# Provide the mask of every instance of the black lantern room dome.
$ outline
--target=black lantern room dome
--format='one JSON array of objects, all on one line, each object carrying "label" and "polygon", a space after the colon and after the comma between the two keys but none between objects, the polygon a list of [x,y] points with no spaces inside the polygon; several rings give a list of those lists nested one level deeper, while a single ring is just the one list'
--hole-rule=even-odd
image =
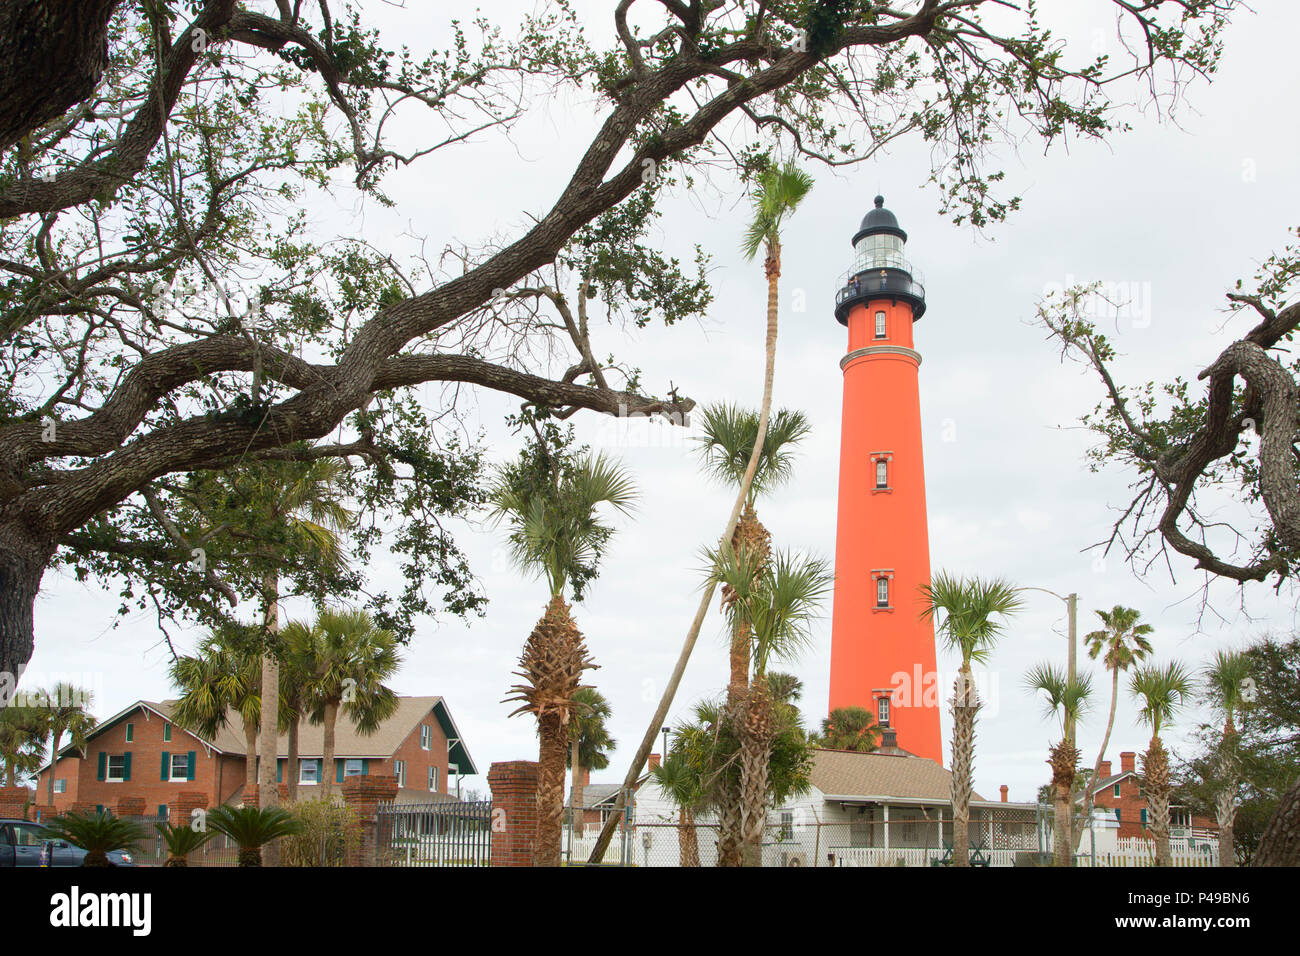
[{"label": "black lantern room dome", "polygon": [[884,197],[878,194],[874,199],[874,207],[863,218],[858,232],[854,236],[852,242],[855,246],[863,237],[873,235],[882,234],[895,236],[906,242],[907,238],[906,232],[900,227],[896,217],[891,211],[883,207]]}]

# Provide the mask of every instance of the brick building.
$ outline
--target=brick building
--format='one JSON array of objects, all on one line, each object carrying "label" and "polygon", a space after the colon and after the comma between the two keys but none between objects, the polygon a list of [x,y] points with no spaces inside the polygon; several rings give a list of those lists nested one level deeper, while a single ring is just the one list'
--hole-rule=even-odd
[{"label": "brick building", "polygon": [[[1136,753],[1131,751],[1120,752],[1120,771],[1113,774],[1111,761],[1103,760],[1100,766],[1101,774],[1094,788],[1094,806],[1117,814],[1119,826],[1117,836],[1121,838],[1138,837],[1149,837],[1148,812],[1141,777],[1136,768]],[[1210,831],[1217,833],[1217,824],[1213,819],[1192,815],[1186,807],[1171,803],[1171,830],[1176,836],[1181,831]]]},{"label": "brick building", "polygon": [[[240,800],[245,782],[246,745],[241,718],[235,712],[211,740],[186,729],[174,722],[175,701],[139,701],[98,724],[88,736],[84,753],[68,745],[61,749],[52,769],[48,763],[39,773],[37,799],[43,802],[50,773],[54,773],[56,810],[114,808],[125,797],[142,799],[147,813],[165,819],[182,791],[205,793],[208,807]],[[397,711],[371,735],[362,735],[342,712],[337,725],[334,766],[323,768],[323,729],[304,720],[300,726],[298,773],[299,796],[310,796],[324,772],[332,772],[337,785],[347,776],[369,775],[397,777],[400,802],[433,802],[456,797],[460,776],[478,772],[442,697],[399,697]],[[277,780],[285,781],[287,736],[280,735]]]}]

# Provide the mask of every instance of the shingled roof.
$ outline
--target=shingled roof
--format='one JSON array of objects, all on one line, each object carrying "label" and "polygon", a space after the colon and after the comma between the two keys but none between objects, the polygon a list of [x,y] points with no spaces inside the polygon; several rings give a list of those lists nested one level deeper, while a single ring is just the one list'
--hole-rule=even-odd
[{"label": "shingled roof", "polygon": [[[810,781],[829,799],[860,800],[877,800],[882,799],[948,802],[951,796],[951,773],[935,761],[912,755],[815,749]],[[984,798],[977,793],[972,793],[972,800],[983,802]]]}]

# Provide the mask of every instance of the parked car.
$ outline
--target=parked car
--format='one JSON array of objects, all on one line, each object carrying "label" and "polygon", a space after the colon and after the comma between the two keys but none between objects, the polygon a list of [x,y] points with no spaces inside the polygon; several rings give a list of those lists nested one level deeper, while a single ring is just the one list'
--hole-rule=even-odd
[{"label": "parked car", "polygon": [[[41,824],[17,819],[0,819],[0,868],[11,867],[36,867],[41,865],[41,852],[49,844],[49,866],[70,867],[80,866],[86,855],[86,851],[72,845],[63,840],[52,838]],[[135,866],[134,859],[128,851],[116,850],[107,854],[111,866]]]}]

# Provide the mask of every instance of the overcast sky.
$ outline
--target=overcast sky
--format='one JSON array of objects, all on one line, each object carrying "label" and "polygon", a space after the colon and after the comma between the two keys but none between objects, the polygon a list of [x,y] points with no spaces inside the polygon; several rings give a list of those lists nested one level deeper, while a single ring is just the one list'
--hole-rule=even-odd
[{"label": "overcast sky", "polygon": [[[804,409],[814,426],[790,485],[758,505],[777,545],[834,556],[844,330],[831,314],[837,279],[851,263],[850,239],[878,191],[909,234],[908,255],[924,274],[929,309],[917,328],[932,567],[1080,595],[1080,635],[1094,628],[1093,608],[1132,605],[1154,624],[1157,657],[1200,665],[1214,649],[1294,627],[1294,594],[1258,584],[1241,589],[1222,582],[1209,589],[1216,614],[1201,615],[1202,579],[1183,558],[1138,580],[1122,561],[1083,550],[1106,535],[1131,475],[1089,473],[1082,457],[1092,442],[1077,420],[1100,399],[1097,382],[1077,365],[1063,364],[1032,318],[1043,292],[1073,282],[1126,283],[1130,313],[1110,323],[1120,379],[1134,381],[1194,375],[1250,324],[1245,316],[1225,325],[1223,293],[1284,242],[1294,217],[1300,151],[1289,86],[1276,81],[1300,22],[1295,5],[1260,5],[1260,16],[1241,15],[1230,30],[1217,83],[1193,87],[1175,125],[1135,111],[1130,133],[1044,155],[1035,142],[999,154],[1023,209],[979,235],[938,215],[927,146],[912,141],[867,164],[835,173],[813,167],[818,184],[786,230],[775,404]],[[642,490],[636,518],[623,520],[603,573],[575,615],[600,666],[591,680],[611,701],[618,749],[599,781],[620,779],[662,691],[698,601],[700,548],[720,535],[732,494],[701,479],[688,431],[583,414],[574,418],[580,439],[622,457]],[[405,253],[401,233],[427,237],[431,247],[519,234],[556,196],[596,121],[589,101],[568,97],[541,107],[506,140],[489,135],[393,175],[386,186],[397,207],[325,201],[311,210],[316,224]],[[666,205],[658,241],[687,260],[696,241],[714,256],[716,301],[704,321],[671,328],[594,327],[594,349],[640,367],[646,388],[663,395],[670,381],[700,404],[725,400],[756,406],[761,394],[765,288],[761,264],[746,263],[737,250],[748,210],[739,191],[678,192]],[[409,648],[395,686],[400,693],[444,695],[481,773],[464,784],[484,791],[491,762],[537,757],[534,723],[503,703],[521,646],[546,603],[544,583],[523,577],[506,561],[500,532],[466,525],[457,533],[492,603],[483,619],[427,621]],[[86,586],[50,573],[37,607],[33,683],[68,674],[96,690],[95,714],[109,716],[135,700],[169,697],[166,648],[148,614],[112,627],[116,586]],[[1033,591],[989,663],[990,694],[979,725],[974,784],[986,798],[1008,783],[1013,799],[1028,800],[1047,779],[1046,751],[1060,733],[1021,688],[1022,675],[1039,660],[1065,661],[1065,605]],[[725,685],[727,671],[722,619],[714,608],[679,690],[670,723]],[[810,726],[827,710],[830,603],[810,651],[784,668],[804,680],[803,709]],[[417,50],[445,37],[447,15],[371,1],[362,7]],[[501,421],[519,402],[479,392],[463,408],[501,461],[518,448]],[[1070,22],[1042,13],[1054,30],[1090,47],[1109,34],[1109,3],[1070,4]],[[1146,746],[1134,704],[1121,698],[1110,756]],[[1095,712],[1079,729],[1084,761],[1091,766],[1104,726],[1109,683],[1096,667],[1099,691]],[[606,34],[607,4],[578,4],[599,36]],[[396,565],[379,557],[371,568],[377,584],[396,585]],[[1185,713],[1169,736],[1175,745],[1204,715]],[[516,4],[493,3],[490,15],[506,24]],[[941,651],[940,670],[956,667]]]}]

